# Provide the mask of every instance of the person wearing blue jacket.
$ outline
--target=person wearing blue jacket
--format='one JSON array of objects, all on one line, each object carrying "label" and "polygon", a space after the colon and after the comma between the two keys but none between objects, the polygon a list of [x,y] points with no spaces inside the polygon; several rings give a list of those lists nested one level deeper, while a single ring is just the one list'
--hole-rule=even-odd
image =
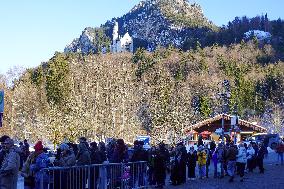
[{"label": "person wearing blue jacket", "polygon": [[[48,168],[49,163],[49,159],[48,155],[44,153],[43,148],[42,142],[40,141],[38,141],[34,146],[36,158],[35,159],[35,163],[30,166],[31,171],[33,171],[35,175],[35,189],[47,189],[48,187],[48,175],[46,172],[42,171],[44,168]],[[43,184],[43,188],[41,188],[41,184]]]}]

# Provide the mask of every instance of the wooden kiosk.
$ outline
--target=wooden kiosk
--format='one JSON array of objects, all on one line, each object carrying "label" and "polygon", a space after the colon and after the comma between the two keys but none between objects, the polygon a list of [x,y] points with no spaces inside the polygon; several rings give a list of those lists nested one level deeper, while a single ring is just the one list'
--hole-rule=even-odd
[{"label": "wooden kiosk", "polygon": [[[213,140],[217,142],[220,140],[220,133],[216,133],[216,129],[217,130],[222,128],[222,118],[224,121],[224,135],[231,137],[236,137],[237,141],[241,141],[254,134],[267,132],[267,129],[259,125],[252,122],[246,121],[242,119],[238,119],[238,130],[233,130],[231,126],[231,120],[233,116],[226,114],[219,114],[214,117],[210,118],[207,119],[190,126],[184,129],[183,132],[187,139],[187,144],[193,144],[197,142],[198,140],[199,135],[200,135],[206,140]],[[206,136],[206,135],[210,135],[211,136]]]}]

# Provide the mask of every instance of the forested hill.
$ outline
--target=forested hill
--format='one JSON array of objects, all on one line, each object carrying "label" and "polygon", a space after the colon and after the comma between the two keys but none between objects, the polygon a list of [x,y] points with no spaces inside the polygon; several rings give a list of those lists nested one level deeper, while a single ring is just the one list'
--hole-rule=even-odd
[{"label": "forested hill", "polygon": [[[228,45],[241,42],[242,40],[247,41],[255,37],[260,39],[261,43],[266,44],[271,44],[276,51],[275,57],[282,59],[284,58],[284,22],[280,19],[270,21],[267,14],[250,18],[245,16],[241,17],[237,17],[226,25],[218,27],[204,16],[202,9],[198,4],[191,4],[186,0],[143,0],[126,14],[120,17],[112,19],[99,27],[87,27],[77,39],[73,40],[74,41],[65,47],[65,52],[79,52],[83,54],[96,53],[100,53],[103,46],[109,48],[112,41],[112,35],[114,24],[117,21],[119,25],[119,35],[123,36],[127,31],[133,37],[135,50],[141,47],[147,49],[148,47],[155,48],[159,46],[164,47],[171,45],[185,51],[196,47],[197,42],[203,47],[210,46],[214,44],[224,45]],[[266,33],[265,37],[260,33]]]},{"label": "forested hill", "polygon": [[73,142],[79,136],[85,136],[99,140],[109,137],[120,137],[131,143],[135,135],[148,134],[152,136],[153,141],[163,140],[172,141],[179,139],[183,128],[202,119],[222,112],[223,99],[219,96],[226,90],[222,84],[225,79],[229,81],[230,98],[229,111],[233,112],[250,121],[256,121],[274,131],[282,132],[281,123],[274,121],[283,120],[284,68],[283,62],[277,61],[269,62],[274,58],[275,51],[269,44],[260,48],[256,40],[251,42],[232,45],[228,47],[216,45],[204,48],[197,46],[195,50],[185,52],[172,48],[159,48],[151,53],[138,49],[134,55],[128,53],[112,54],[83,55],[79,53],[57,53],[49,61],[34,69],[27,70],[20,79],[16,81],[12,89],[2,86],[6,90],[4,126],[0,131],[12,133],[16,137],[23,140],[24,136],[23,128],[27,132],[32,132],[30,136],[33,140],[47,138],[54,142],[61,142],[65,136]]},{"label": "forested hill", "polygon": [[115,21],[117,21],[119,26],[119,35],[123,36],[127,31],[134,39],[134,49],[141,47],[147,48],[149,46],[154,47],[161,46],[165,47],[173,44],[175,47],[182,48],[185,41],[190,39],[199,38],[205,35],[207,31],[213,31],[219,29],[204,16],[201,7],[196,4],[191,4],[186,0],[145,0],[142,1],[127,13],[119,18],[114,18],[97,28],[88,27],[83,31],[81,36],[66,47],[64,52],[80,52],[84,54],[99,52],[103,46],[109,47],[112,39],[112,34]]}]

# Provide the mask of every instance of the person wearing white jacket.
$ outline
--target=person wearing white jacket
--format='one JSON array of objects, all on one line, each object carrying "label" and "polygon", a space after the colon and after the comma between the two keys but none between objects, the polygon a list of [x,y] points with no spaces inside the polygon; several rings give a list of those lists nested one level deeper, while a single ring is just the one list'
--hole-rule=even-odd
[{"label": "person wearing white jacket", "polygon": [[249,171],[249,172],[253,172],[254,164],[253,165],[254,161],[255,160],[253,160],[255,156],[255,151],[253,147],[252,148],[252,144],[249,144],[247,151],[247,167]]},{"label": "person wearing white jacket", "polygon": [[239,147],[237,157],[236,163],[237,167],[237,171],[241,178],[241,180],[239,181],[243,182],[244,172],[247,160],[247,151],[243,144],[241,144],[243,143],[239,144]]}]

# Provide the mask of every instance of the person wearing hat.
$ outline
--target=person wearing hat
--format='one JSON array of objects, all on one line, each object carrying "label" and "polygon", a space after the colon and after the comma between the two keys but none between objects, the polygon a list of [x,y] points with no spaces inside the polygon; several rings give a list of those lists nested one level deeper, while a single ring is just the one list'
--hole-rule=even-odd
[{"label": "person wearing hat", "polygon": [[[54,163],[56,166],[63,167],[70,167],[75,165],[76,163],[76,157],[74,153],[71,149],[66,143],[62,143],[59,147],[60,154],[58,155],[58,159],[55,160]],[[61,188],[71,188],[72,181],[74,181],[73,176],[70,171],[60,171],[56,170],[52,173],[55,175],[54,178],[54,185],[56,189],[56,186],[61,186]]]},{"label": "person wearing hat", "polygon": [[62,143],[59,147],[59,148],[61,152],[59,160],[56,161],[57,164],[61,167],[65,167],[74,166],[76,163],[76,157],[74,153],[66,143]]},{"label": "person wearing hat", "polygon": [[20,157],[14,145],[14,141],[12,139],[8,138],[7,138],[2,145],[3,145],[3,149],[6,153],[6,155],[2,163],[2,165],[0,169],[0,188],[11,189],[17,189],[18,171],[19,171],[20,163]]},{"label": "person wearing hat", "polygon": [[[47,184],[48,178],[48,177],[47,173],[41,171],[42,169],[47,168],[49,164],[49,160],[48,156],[44,153],[43,148],[44,150],[43,145],[41,141],[39,141],[34,145],[36,160],[35,158],[35,163],[31,165],[31,172],[32,170],[35,174],[35,189],[46,189],[48,186],[48,182]],[[43,182],[43,188],[41,188],[41,182]]]}]

